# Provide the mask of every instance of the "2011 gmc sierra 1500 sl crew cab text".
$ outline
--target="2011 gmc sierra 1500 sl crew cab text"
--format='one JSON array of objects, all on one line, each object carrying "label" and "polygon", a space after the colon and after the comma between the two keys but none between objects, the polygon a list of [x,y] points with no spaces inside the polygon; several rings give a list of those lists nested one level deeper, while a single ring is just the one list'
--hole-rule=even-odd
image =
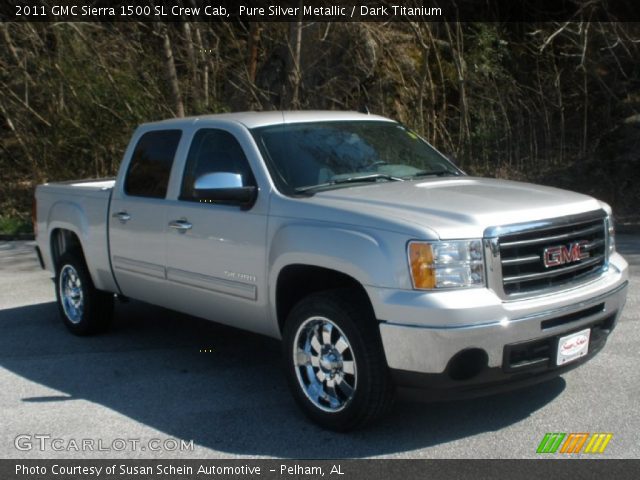
[{"label": "2011 gmc sierra 1500 sl crew cab text", "polygon": [[286,363],[286,374],[297,403],[313,420],[328,428],[346,430],[367,424],[386,410],[396,391],[432,398],[470,396],[540,381],[560,374],[596,355],[619,318],[627,295],[628,265],[615,249],[611,208],[598,200],[577,193],[523,183],[469,177],[413,132],[384,117],[346,112],[253,112],[168,120],[139,126],[132,137],[116,179],[44,184],[36,189],[37,244],[42,265],[53,273],[60,314],[70,331],[84,335],[105,329],[110,319],[115,295],[132,298],[281,339]]}]

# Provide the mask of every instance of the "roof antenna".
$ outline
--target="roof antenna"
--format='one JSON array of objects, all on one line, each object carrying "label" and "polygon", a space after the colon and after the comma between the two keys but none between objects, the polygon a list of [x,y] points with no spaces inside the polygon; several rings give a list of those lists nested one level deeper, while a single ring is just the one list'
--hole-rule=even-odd
[{"label": "roof antenna", "polygon": [[365,114],[370,115],[370,111],[367,105],[366,104],[362,104],[359,110],[360,113],[364,113]]}]

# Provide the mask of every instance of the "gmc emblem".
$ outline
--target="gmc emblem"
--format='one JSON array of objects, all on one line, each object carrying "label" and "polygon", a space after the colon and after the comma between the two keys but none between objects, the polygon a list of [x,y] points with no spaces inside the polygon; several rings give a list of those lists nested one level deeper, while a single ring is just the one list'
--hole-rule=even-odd
[{"label": "gmc emblem", "polygon": [[566,246],[562,245],[549,247],[545,248],[543,252],[543,263],[546,268],[558,266],[570,263],[578,262],[590,256],[588,251],[583,251],[583,246],[588,244],[589,242],[585,240],[574,242]]}]

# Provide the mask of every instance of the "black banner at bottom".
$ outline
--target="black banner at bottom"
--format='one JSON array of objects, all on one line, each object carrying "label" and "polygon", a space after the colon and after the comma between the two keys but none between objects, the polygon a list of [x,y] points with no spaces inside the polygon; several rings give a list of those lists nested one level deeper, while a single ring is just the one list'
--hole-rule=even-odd
[{"label": "black banner at bottom", "polygon": [[543,478],[564,479],[612,478],[619,479],[636,479],[640,470],[640,460],[542,459],[530,460],[300,460],[116,460],[0,460],[0,480],[88,480],[92,479],[109,480],[160,479],[183,480],[241,479],[278,480],[300,478],[306,479],[363,480],[386,479],[419,480],[482,479],[537,479]]}]

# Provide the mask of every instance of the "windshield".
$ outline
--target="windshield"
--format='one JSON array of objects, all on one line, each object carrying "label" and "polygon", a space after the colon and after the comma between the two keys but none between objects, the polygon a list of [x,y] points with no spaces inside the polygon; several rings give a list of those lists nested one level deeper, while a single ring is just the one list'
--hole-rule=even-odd
[{"label": "windshield", "polygon": [[428,175],[461,175],[462,173],[441,154],[415,134],[400,124],[389,122],[363,121],[341,121],[275,125],[253,129],[253,134],[265,157],[272,175],[279,189],[286,194],[307,193],[330,188],[339,188],[383,181],[400,181]]}]

